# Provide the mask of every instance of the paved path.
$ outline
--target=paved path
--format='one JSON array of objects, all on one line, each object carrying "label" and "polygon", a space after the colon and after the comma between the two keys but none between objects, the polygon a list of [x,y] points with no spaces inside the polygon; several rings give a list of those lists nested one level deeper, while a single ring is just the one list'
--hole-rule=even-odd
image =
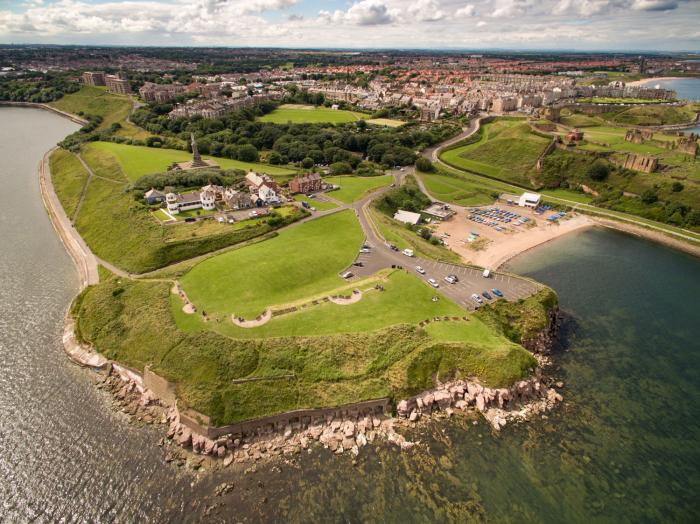
[{"label": "paved path", "polygon": [[97,259],[72,224],[56,195],[50,174],[49,159],[55,148],[53,148],[44,155],[39,168],[41,196],[52,223],[68,252],[75,262],[81,281],[81,288],[98,283],[99,279],[97,267]]}]

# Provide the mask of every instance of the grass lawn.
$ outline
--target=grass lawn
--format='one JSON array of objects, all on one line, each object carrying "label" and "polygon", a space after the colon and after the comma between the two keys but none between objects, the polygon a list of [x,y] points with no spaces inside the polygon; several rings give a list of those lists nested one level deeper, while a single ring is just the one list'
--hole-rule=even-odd
[{"label": "grass lawn", "polygon": [[354,259],[363,240],[362,230],[353,212],[345,211],[299,225],[282,232],[274,239],[210,258],[195,267],[181,279],[181,283],[189,298],[199,309],[211,314],[229,316],[234,313],[245,318],[253,318],[264,311],[266,307],[290,302],[302,297],[310,296],[339,287],[343,282],[338,273],[350,265]]},{"label": "grass lawn", "polygon": [[[416,324],[423,320],[437,316],[463,316],[467,314],[463,309],[428,286],[414,275],[402,270],[396,270],[382,280],[383,292],[373,289],[373,284],[357,286],[363,291],[363,298],[353,305],[338,305],[328,302],[289,314],[274,318],[264,325],[256,328],[249,329],[236,327],[230,320],[217,323],[204,323],[198,315],[186,315],[181,311],[182,301],[174,295],[172,300],[174,316],[182,329],[207,329],[209,324],[218,332],[236,338],[260,338],[290,336],[315,336],[342,333],[355,333],[378,330],[389,326],[406,323]],[[348,295],[355,286],[344,286],[349,289],[342,294]],[[430,300],[437,295],[442,298],[436,302]],[[189,319],[194,319],[197,325],[193,326]],[[459,323],[464,327],[465,323]]]},{"label": "grass lawn", "polygon": [[111,94],[103,87],[83,86],[78,92],[65,95],[60,99],[48,104],[60,110],[77,115],[81,114],[100,116],[103,120],[98,129],[107,129],[114,123],[118,123],[123,127],[116,134],[120,136],[138,139],[144,139],[151,135],[148,132],[126,121],[132,109],[132,100],[127,96]]},{"label": "grass lawn", "polygon": [[72,154],[62,149],[57,149],[50,158],[50,171],[52,175],[52,180],[56,194],[68,217],[72,218],[76,210],[80,200],[81,195],[88,178],[88,173],[76,157]]},{"label": "grass lawn", "polygon": [[525,186],[531,186],[530,176],[534,170],[537,159],[549,142],[547,138],[533,134],[527,123],[519,119],[498,119],[482,126],[480,139],[476,142],[451,149],[442,153],[440,157],[444,162],[454,167]]},{"label": "grass lawn", "polygon": [[299,202],[306,202],[312,207],[319,211],[323,211],[333,209],[337,207],[336,203],[330,202],[324,202],[319,200],[315,198],[310,198],[304,195],[298,194],[294,196],[295,200]]},{"label": "grass lawn", "polygon": [[680,106],[654,105],[638,105],[607,113],[603,115],[607,120],[618,124],[629,125],[658,125],[687,123],[693,120],[696,114],[694,108],[691,104]]},{"label": "grass lawn", "polygon": [[368,124],[397,128],[407,123],[403,121],[385,118],[377,118],[373,119],[366,120]]},{"label": "grass lawn", "polygon": [[466,174],[454,174],[441,169],[436,173],[423,173],[419,174],[430,194],[438,200],[463,206],[475,206],[489,204],[494,201],[494,194],[510,190],[500,186],[497,182],[491,183],[482,179],[476,180],[470,180]]},{"label": "grass lawn", "polygon": [[555,197],[580,203],[589,204],[593,200],[593,196],[587,194],[569,190],[563,189],[547,189],[539,191],[544,195]]},{"label": "grass lawn", "polygon": [[386,175],[370,177],[362,177],[348,175],[344,176],[325,177],[324,181],[341,187],[339,190],[329,192],[328,195],[333,198],[345,203],[351,203],[359,200],[372,190],[390,185],[393,181],[392,175]]},{"label": "grass lawn", "polygon": [[289,122],[296,123],[344,123],[358,121],[362,119],[367,119],[368,115],[357,112],[341,110],[335,110],[324,107],[317,107],[309,105],[291,104],[285,104],[280,106],[272,112],[261,117],[257,120],[264,122],[269,122],[279,124],[285,124]]},{"label": "grass lawn", "polygon": [[[191,160],[191,154],[185,151],[119,144],[111,142],[94,142],[88,147],[114,155],[123,171],[130,181],[134,182],[143,176],[148,174],[164,172],[171,163]],[[258,163],[248,163],[229,159],[204,156],[203,158],[215,160],[223,169],[242,169],[247,171],[252,170],[273,175],[293,175],[295,170]]]}]

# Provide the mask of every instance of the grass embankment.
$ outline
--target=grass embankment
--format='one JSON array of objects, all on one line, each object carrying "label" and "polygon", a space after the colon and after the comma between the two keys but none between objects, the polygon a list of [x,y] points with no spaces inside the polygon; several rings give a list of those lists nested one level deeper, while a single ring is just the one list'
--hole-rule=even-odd
[{"label": "grass embankment", "polygon": [[418,212],[430,205],[430,199],[422,193],[413,176],[407,176],[403,185],[388,192],[381,198],[375,201],[369,209],[370,217],[385,240],[395,245],[400,249],[411,248],[419,256],[436,260],[459,263],[461,259],[457,254],[438,243],[436,238],[434,243],[428,238],[424,238],[418,234],[418,229],[428,227],[426,224],[415,226],[405,224],[393,219],[394,214],[400,209],[414,212]]},{"label": "grass embankment", "polygon": [[581,103],[604,104],[653,104],[666,103],[669,101],[653,99],[629,98],[599,97],[591,97],[585,98],[578,98],[577,102]]},{"label": "grass embankment", "polygon": [[79,91],[64,96],[60,99],[48,104],[62,111],[77,115],[92,115],[101,117],[102,121],[97,130],[108,130],[113,124],[118,123],[121,127],[115,135],[136,139],[144,139],[151,135],[148,132],[126,121],[132,110],[133,102],[128,96],[111,94],[104,87],[83,86]]},{"label": "grass embankment", "polygon": [[482,126],[479,133],[468,139],[466,144],[447,149],[439,155],[442,161],[456,168],[484,175],[496,179],[514,183],[525,186],[531,186],[531,179],[537,159],[549,142],[549,139],[534,133],[523,119],[497,119]]},{"label": "grass embankment", "polygon": [[210,315],[220,315],[228,319],[232,313],[247,318],[254,318],[270,306],[291,302],[301,297],[312,296],[339,287],[344,282],[338,273],[349,266],[355,258],[364,238],[359,224],[353,212],[344,211],[311,221],[282,232],[274,239],[240,250],[232,251],[207,260],[196,266],[182,279],[181,283],[189,298],[200,310],[204,310]]},{"label": "grass embankment", "polygon": [[[295,409],[332,406],[385,397],[396,399],[433,387],[435,378],[476,377],[489,386],[506,386],[525,376],[537,364],[531,354],[504,336],[500,324],[471,316],[470,320],[431,325],[425,330],[403,323],[374,331],[348,332],[343,330],[369,329],[382,323],[412,321],[438,309],[443,314],[460,309],[444,298],[435,304],[427,298],[434,293],[409,273],[397,272],[388,280],[385,292],[374,291],[355,306],[325,305],[278,319],[280,326],[270,323],[271,334],[294,326],[298,333],[321,329],[325,335],[240,339],[224,336],[211,330],[187,331],[177,326],[171,313],[170,283],[121,280],[115,277],[85,290],[74,304],[73,312],[78,318],[78,334],[108,357],[140,370],[149,365],[157,373],[175,382],[181,404],[211,416],[213,423],[220,425]],[[233,384],[233,379],[265,378],[272,379]],[[220,284],[231,282],[224,276],[214,275]],[[211,322],[202,323],[204,328],[220,329]],[[407,299],[406,294],[417,295],[421,300]],[[286,380],[271,380],[286,375],[294,377]],[[533,304],[525,309],[535,312],[539,309]],[[238,251],[256,250],[254,245]],[[527,325],[537,324],[533,317]]]},{"label": "grass embankment", "polygon": [[330,108],[307,105],[295,104],[283,104],[273,111],[259,118],[259,121],[279,124],[294,123],[344,123],[358,121],[363,119],[367,119],[369,115],[353,111],[339,110],[334,110]]},{"label": "grass embankment", "polygon": [[679,106],[669,106],[665,105],[661,106],[654,105],[634,106],[612,111],[600,115],[608,121],[616,124],[649,126],[656,125],[667,125],[682,124],[690,122],[694,120],[697,110],[694,105],[690,104]]},{"label": "grass embankment", "polygon": [[466,206],[476,206],[490,204],[499,193],[511,191],[510,187],[495,181],[470,178],[466,175],[455,170],[451,170],[440,167],[433,173],[418,173],[426,188],[433,197],[441,201]]},{"label": "grass embankment", "polygon": [[[83,147],[81,155],[96,175],[87,187],[83,203],[75,223],[77,230],[97,256],[129,272],[142,273],[242,242],[277,229],[269,224],[266,219],[240,222],[233,226],[212,221],[203,221],[175,226],[164,227],[150,214],[150,210],[136,201],[129,190],[129,180],[113,155],[90,144]],[[76,166],[77,159],[70,153],[60,150],[52,156],[52,179],[58,195],[63,195],[62,203],[72,210],[83,189],[70,174],[70,166]],[[285,219],[286,224],[305,215],[295,210],[294,215]]]},{"label": "grass embankment", "polygon": [[329,196],[342,202],[347,203],[351,203],[359,200],[372,190],[387,186],[391,184],[393,180],[392,175],[385,175],[369,177],[363,177],[347,175],[345,176],[339,176],[325,177],[323,181],[339,186],[340,189],[328,193]]},{"label": "grass embankment", "polygon": [[[108,142],[94,142],[92,148],[110,153],[116,157],[122,170],[128,177],[130,181],[134,182],[144,175],[163,172],[167,170],[168,166],[174,162],[183,162],[191,160],[192,155],[185,151],[169,149],[151,148],[143,146],[134,146]],[[250,170],[275,176],[286,176],[290,178],[297,172],[293,169],[283,168],[261,163],[251,163],[217,157],[210,157],[206,155],[202,158],[213,160],[223,169],[235,169]],[[279,183],[286,183],[286,178]]]},{"label": "grass embankment", "polygon": [[52,179],[56,194],[68,217],[73,218],[79,204],[80,198],[88,178],[88,173],[84,168],[76,156],[62,149],[58,149],[50,156],[50,170],[53,175]]}]

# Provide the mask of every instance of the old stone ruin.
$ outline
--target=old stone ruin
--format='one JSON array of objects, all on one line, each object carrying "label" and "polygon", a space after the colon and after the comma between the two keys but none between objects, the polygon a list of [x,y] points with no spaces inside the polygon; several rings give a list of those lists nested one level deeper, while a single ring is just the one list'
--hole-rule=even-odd
[{"label": "old stone ruin", "polygon": [[634,129],[629,129],[625,135],[625,141],[637,144],[642,144],[646,140],[653,140],[653,131]]},{"label": "old stone ruin", "polygon": [[658,169],[658,159],[652,156],[632,154],[628,154],[623,165],[624,168],[648,173],[652,173]]}]

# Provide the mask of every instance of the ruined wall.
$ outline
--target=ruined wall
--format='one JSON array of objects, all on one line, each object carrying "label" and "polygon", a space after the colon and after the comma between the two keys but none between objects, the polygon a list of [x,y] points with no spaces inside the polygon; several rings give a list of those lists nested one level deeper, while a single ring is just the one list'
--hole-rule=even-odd
[{"label": "ruined wall", "polygon": [[640,171],[647,173],[652,173],[658,169],[658,160],[654,157],[644,155],[628,154],[625,160],[623,168]]}]

